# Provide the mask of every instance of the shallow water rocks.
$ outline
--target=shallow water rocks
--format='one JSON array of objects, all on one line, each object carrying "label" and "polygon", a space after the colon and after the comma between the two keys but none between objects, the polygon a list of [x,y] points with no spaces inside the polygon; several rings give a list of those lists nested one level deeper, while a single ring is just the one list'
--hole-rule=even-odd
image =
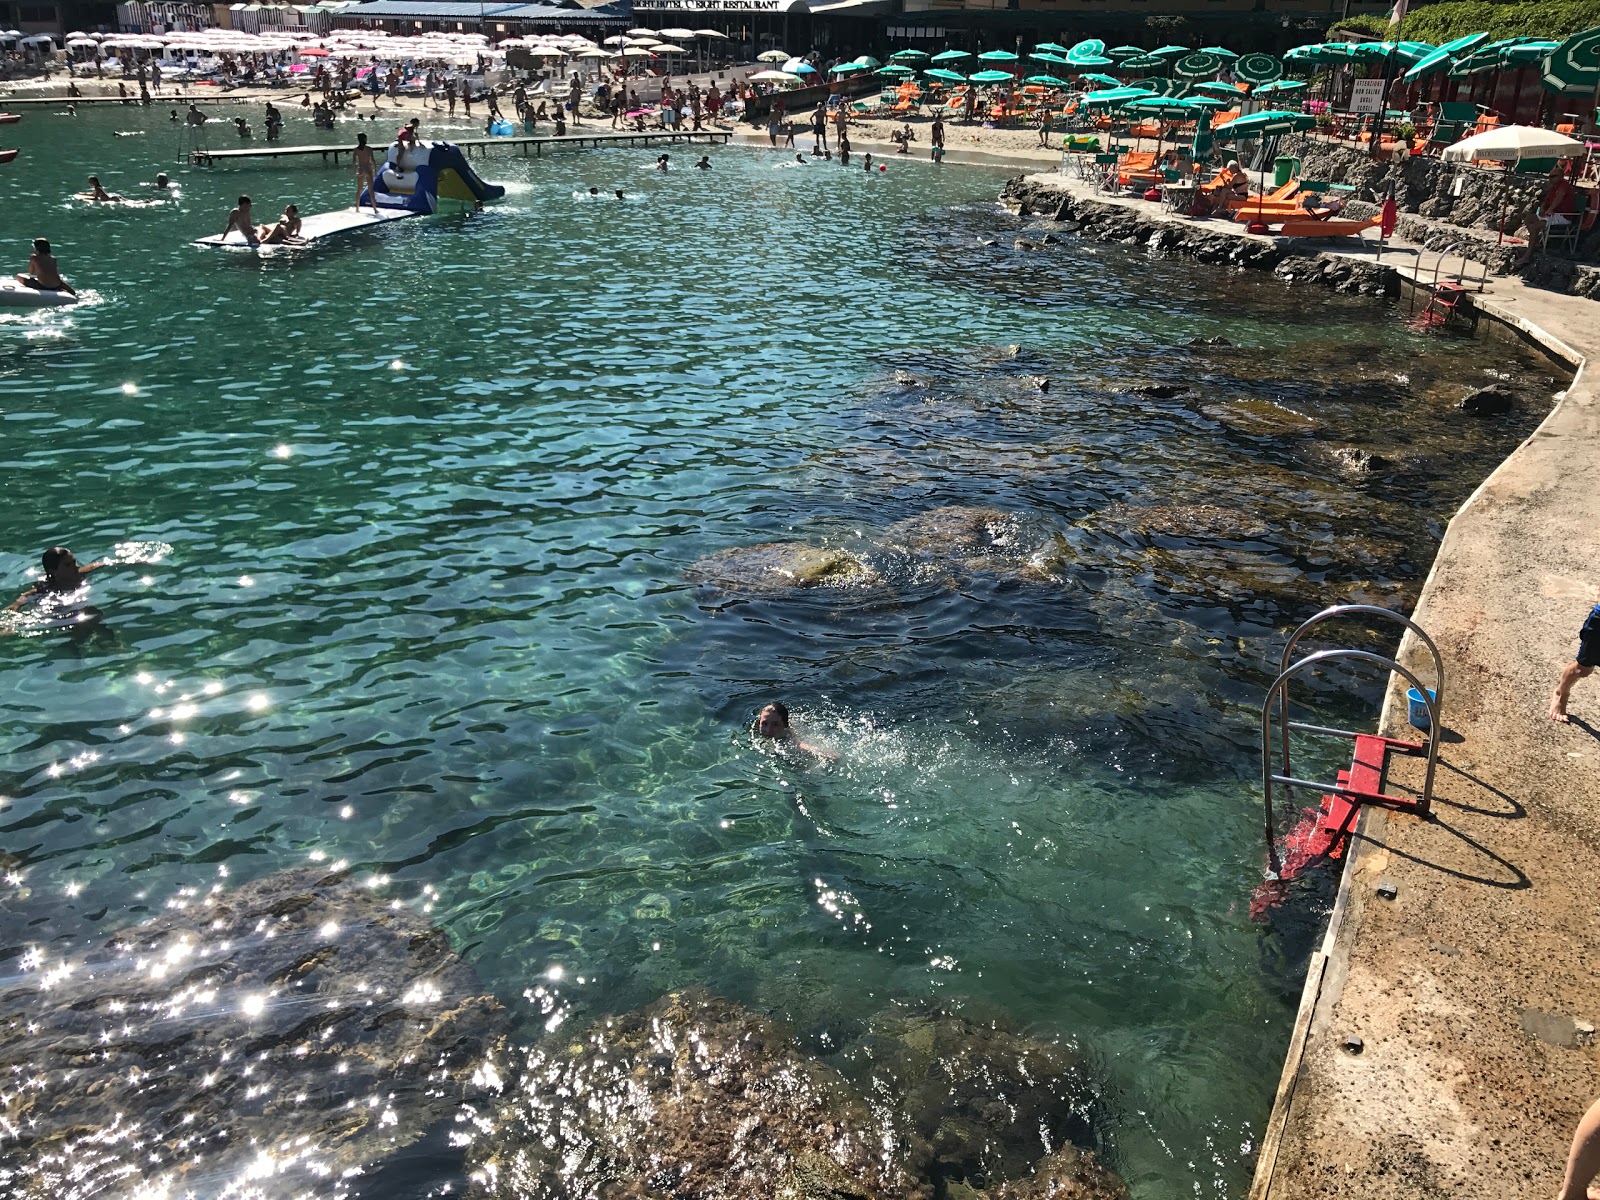
[{"label": "shallow water rocks", "polygon": [[1121,1180],[1097,1160],[1093,1154],[1067,1145],[1047,1156],[1028,1178],[1006,1183],[986,1193],[986,1200],[1128,1200],[1129,1194]]},{"label": "shallow water rocks", "polygon": [[1015,518],[998,509],[963,506],[945,506],[924,512],[891,525],[885,532],[885,541],[916,551],[930,551],[964,556],[986,552],[1015,540]]},{"label": "shallow water rocks", "polygon": [[1174,537],[1195,540],[1252,540],[1263,537],[1269,532],[1269,526],[1263,518],[1242,510],[1211,504],[1192,505],[1114,506],[1097,514],[1094,523],[1107,529],[1151,537]]},{"label": "shallow water rocks", "polygon": [[1472,391],[1462,398],[1458,405],[1462,411],[1479,416],[1494,416],[1503,415],[1511,411],[1516,405],[1516,395],[1507,388],[1491,385]]},{"label": "shallow water rocks", "polygon": [[697,990],[669,994],[647,1008],[599,1021],[579,1036],[531,1051],[518,1083],[495,1112],[470,1152],[475,1178],[488,1195],[505,1200],[566,1200],[570,1197],[693,1197],[700,1200],[930,1200],[934,1192],[919,1169],[927,1154],[910,1139],[888,1137],[880,1121],[834,1070],[797,1052],[777,1025],[728,1001]]},{"label": "shallow water rocks", "polygon": [[691,564],[686,573],[688,580],[727,592],[751,595],[768,595],[814,588],[864,586],[878,582],[878,577],[864,562],[845,550],[793,542],[773,542],[744,547],[733,547],[706,556]]},{"label": "shallow water rocks", "polygon": [[96,951],[66,962],[43,956],[0,992],[0,1067],[8,1084],[0,1098],[0,1119],[14,1134],[0,1169],[0,1194],[25,1199],[144,1189],[153,1195],[199,1187],[208,1194],[244,1194],[251,1180],[267,1194],[310,1194],[330,1178],[371,1164],[447,1117],[462,1096],[464,1082],[501,1034],[502,1013],[439,931],[413,912],[338,874],[302,869],[274,874],[238,888],[182,899],[158,918],[112,935]]}]

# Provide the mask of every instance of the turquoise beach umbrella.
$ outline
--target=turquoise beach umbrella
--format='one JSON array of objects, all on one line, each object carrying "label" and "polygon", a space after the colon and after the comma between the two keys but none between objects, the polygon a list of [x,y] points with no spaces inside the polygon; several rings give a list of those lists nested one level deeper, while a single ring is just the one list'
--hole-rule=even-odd
[{"label": "turquoise beach umbrella", "polygon": [[1152,53],[1131,45],[1123,45],[1103,51],[1105,55],[1119,62],[1123,60]]},{"label": "turquoise beach umbrella", "polygon": [[1223,47],[1213,46],[1211,47],[1203,47],[1197,52],[1210,54],[1230,60],[1237,59],[1241,56],[1237,53]]},{"label": "turquoise beach umbrella", "polygon": [[1188,47],[1169,45],[1148,52],[1153,56],[1163,58],[1183,57],[1191,53]]},{"label": "turquoise beach umbrella", "polygon": [[858,62],[844,62],[828,68],[828,73],[842,75],[866,70],[868,69],[865,65]]},{"label": "turquoise beach umbrella", "polygon": [[1071,87],[1070,81],[1062,79],[1052,75],[1034,75],[1026,77],[1025,83],[1053,87]]},{"label": "turquoise beach umbrella", "polygon": [[1278,80],[1255,87],[1251,93],[1252,97],[1275,95],[1304,91],[1308,85],[1305,81],[1297,80]]},{"label": "turquoise beach umbrella", "polygon": [[1117,69],[1126,72],[1144,72],[1163,69],[1168,65],[1168,60],[1151,55],[1142,55],[1126,58],[1119,63]]},{"label": "turquoise beach umbrella", "polygon": [[955,83],[965,82],[965,77],[958,72],[942,68],[935,68],[924,71],[924,76],[946,82]]},{"label": "turquoise beach umbrella", "polygon": [[1081,100],[1082,105],[1093,108],[1122,104],[1132,100],[1157,94],[1148,88],[1134,87],[1121,87],[1088,93]]},{"label": "turquoise beach umbrella", "polygon": [[954,50],[947,50],[933,56],[931,61],[935,63],[950,63],[973,57],[969,52]]},{"label": "turquoise beach umbrella", "polygon": [[986,70],[975,73],[967,78],[972,82],[983,84],[997,83],[1014,81],[1016,77],[1008,72],[993,70]]},{"label": "turquoise beach umbrella", "polygon": [[1177,60],[1173,65],[1173,71],[1176,76],[1189,79],[1197,79],[1216,74],[1226,66],[1226,60],[1205,52],[1195,52]]},{"label": "turquoise beach umbrella", "polygon": [[1194,85],[1194,90],[1232,100],[1242,99],[1243,95],[1238,88],[1230,84],[1214,81],[1209,81]]},{"label": "turquoise beach umbrella", "polygon": [[1549,90],[1563,94],[1593,94],[1600,85],[1600,26],[1574,35],[1562,42],[1544,59],[1543,84]]},{"label": "turquoise beach umbrella", "polygon": [[1307,114],[1280,110],[1268,110],[1239,118],[1216,127],[1213,132],[1218,140],[1230,140],[1304,131],[1315,126],[1315,118]]},{"label": "turquoise beach umbrella", "polygon": [[1262,53],[1249,53],[1238,59],[1234,65],[1234,72],[1237,78],[1252,84],[1265,84],[1281,78],[1284,72],[1283,64],[1273,55]]},{"label": "turquoise beach umbrella", "polygon": [[1461,37],[1445,43],[1413,64],[1402,76],[1403,82],[1411,82],[1431,72],[1447,69],[1455,57],[1464,55],[1480,46],[1489,39],[1485,31]]},{"label": "turquoise beach umbrella", "polygon": [[878,60],[869,55],[861,55],[854,61],[869,69],[874,69],[878,68],[883,64]]},{"label": "turquoise beach umbrella", "polygon": [[917,74],[913,68],[900,64],[889,64],[874,73],[880,76],[895,77],[904,77]]},{"label": "turquoise beach umbrella", "polygon": [[1017,62],[1018,56],[1012,52],[1001,50],[992,50],[978,54],[978,60],[986,62]]},{"label": "turquoise beach umbrella", "polygon": [[927,52],[908,48],[897,51],[890,55],[891,63],[906,64],[927,61],[931,58]]},{"label": "turquoise beach umbrella", "polygon": [[1107,75],[1094,73],[1085,73],[1080,76],[1081,79],[1111,87],[1117,87],[1121,86],[1122,81],[1115,77]]},{"label": "turquoise beach umbrella", "polygon": [[1035,52],[1028,56],[1031,60],[1045,62],[1054,65],[1069,67],[1073,65],[1067,58],[1047,52]]},{"label": "turquoise beach umbrella", "polygon": [[1038,51],[1042,51],[1053,54],[1065,55],[1069,53],[1068,48],[1052,42],[1035,44],[1034,50]]}]

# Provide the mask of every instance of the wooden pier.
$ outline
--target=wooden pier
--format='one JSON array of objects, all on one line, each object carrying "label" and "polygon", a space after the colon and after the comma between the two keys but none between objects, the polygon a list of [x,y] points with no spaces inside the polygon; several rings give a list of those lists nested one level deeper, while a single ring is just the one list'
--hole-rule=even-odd
[{"label": "wooden pier", "polygon": [[[593,134],[571,133],[560,136],[537,136],[487,137],[464,139],[443,139],[458,147],[470,158],[475,149],[481,156],[493,147],[520,147],[526,157],[531,147],[534,156],[541,156],[546,147],[574,146],[579,148],[611,145],[646,146],[660,144],[724,144],[732,138],[731,131],[715,130],[693,132],[668,130],[639,132],[619,130]],[[300,158],[319,155],[323,162],[338,163],[340,155],[354,155],[354,143],[338,145],[263,146],[240,149],[218,150],[195,149],[190,157],[196,165],[212,166],[224,162],[253,159]],[[382,147],[373,146],[374,151],[381,155]]]},{"label": "wooden pier", "polygon": [[202,105],[227,103],[248,104],[263,103],[259,97],[237,97],[229,95],[186,94],[181,96],[169,93],[152,96],[148,105],[143,104],[135,92],[125,99],[117,96],[15,96],[0,97],[0,111],[29,107],[55,106],[120,105],[132,108],[149,107],[185,108],[191,103]]}]

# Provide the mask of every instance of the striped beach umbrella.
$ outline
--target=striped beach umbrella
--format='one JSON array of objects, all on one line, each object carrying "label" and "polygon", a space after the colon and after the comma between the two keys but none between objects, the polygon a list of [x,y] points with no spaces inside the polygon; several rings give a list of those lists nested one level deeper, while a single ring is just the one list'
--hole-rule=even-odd
[{"label": "striped beach umbrella", "polygon": [[1544,86],[1552,91],[1564,94],[1593,94],[1600,85],[1600,26],[1568,37],[1544,59],[1543,78]]},{"label": "striped beach umbrella", "polygon": [[[1058,51],[1069,56],[1076,55],[1095,57],[1105,56],[1106,48],[1105,44],[1101,39],[1088,38],[1080,41],[1068,50]],[[1036,48],[1047,49],[1056,52],[1053,45],[1047,44]]]},{"label": "striped beach umbrella", "polygon": [[1173,66],[1173,71],[1176,76],[1188,79],[1198,79],[1218,73],[1227,65],[1227,61],[1215,55],[1203,52],[1195,52],[1177,60]]},{"label": "striped beach umbrella", "polygon": [[1053,54],[1065,55],[1070,52],[1068,48],[1052,42],[1038,43],[1034,46],[1034,50],[1041,51]]},{"label": "striped beach umbrella", "polygon": [[1073,65],[1069,59],[1060,55],[1048,52],[1040,52],[1036,51],[1028,56],[1031,60],[1043,62],[1056,66],[1064,66],[1069,67]]},{"label": "striped beach umbrella", "polygon": [[1239,118],[1216,127],[1214,133],[1218,140],[1229,140],[1267,136],[1307,130],[1315,126],[1315,118],[1307,114],[1282,110],[1268,110]]},{"label": "striped beach umbrella", "polygon": [[1168,65],[1168,60],[1151,55],[1142,55],[1124,59],[1118,65],[1118,69],[1125,72],[1144,72],[1163,69]]},{"label": "striped beach umbrella", "polygon": [[981,53],[977,56],[980,61],[989,62],[1015,62],[1019,58],[1016,54],[1003,50],[992,50]]},{"label": "striped beach umbrella", "polygon": [[1169,45],[1148,52],[1153,56],[1163,58],[1180,58],[1191,53],[1190,48],[1181,46]]},{"label": "striped beach umbrella", "polygon": [[1121,87],[1122,81],[1116,77],[1098,73],[1084,73],[1079,77],[1083,80],[1108,87]]},{"label": "striped beach umbrella", "polygon": [[1194,85],[1192,91],[1235,101],[1242,99],[1243,97],[1240,89],[1232,84],[1215,81],[1200,82]]},{"label": "striped beach umbrella", "polygon": [[1228,60],[1234,60],[1240,57],[1238,53],[1223,47],[1217,46],[1203,47],[1197,52],[1212,54]]},{"label": "striped beach umbrella", "polygon": [[1093,108],[1119,105],[1135,99],[1155,95],[1152,91],[1146,88],[1123,87],[1087,93],[1080,102],[1083,106]]},{"label": "striped beach umbrella", "polygon": [[1092,68],[1112,65],[1113,61],[1105,52],[1103,43],[1096,39],[1088,39],[1073,46],[1065,56],[1069,64],[1075,66]]},{"label": "striped beach umbrella", "polygon": [[1284,72],[1283,65],[1279,59],[1272,55],[1264,53],[1251,53],[1240,57],[1234,65],[1234,71],[1238,78],[1252,84],[1263,84],[1272,82],[1281,78]]},{"label": "striped beach umbrella", "polygon": [[1138,47],[1124,45],[1122,46],[1112,47],[1104,51],[1105,55],[1119,62],[1138,56],[1145,55],[1147,52]]},{"label": "striped beach umbrella", "polygon": [[951,49],[941,52],[932,57],[931,62],[940,64],[957,62],[972,57],[970,52]]},{"label": "striped beach umbrella", "polygon": [[1299,80],[1277,80],[1255,87],[1251,92],[1252,97],[1279,95],[1303,91],[1308,87],[1307,82]]},{"label": "striped beach umbrella", "polygon": [[913,65],[930,60],[930,56],[926,51],[908,48],[897,51],[890,55],[890,62],[904,65],[909,64]]},{"label": "striped beach umbrella", "polygon": [[1447,69],[1455,58],[1473,51],[1489,39],[1487,32],[1477,32],[1447,42],[1415,62],[1402,77],[1403,82],[1412,82],[1424,75],[1437,71]]},{"label": "striped beach umbrella", "polygon": [[1071,86],[1070,81],[1062,79],[1056,76],[1046,74],[1027,76],[1023,82],[1030,84],[1062,88]]}]

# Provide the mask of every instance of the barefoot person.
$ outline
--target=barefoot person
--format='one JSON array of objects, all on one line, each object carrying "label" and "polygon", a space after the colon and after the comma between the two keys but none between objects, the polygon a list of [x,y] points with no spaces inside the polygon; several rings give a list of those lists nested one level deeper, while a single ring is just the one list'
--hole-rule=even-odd
[{"label": "barefoot person", "polygon": [[288,204],[279,221],[273,226],[262,225],[258,231],[259,243],[269,245],[282,244],[292,240],[298,240],[302,225],[296,204]]},{"label": "barefoot person", "polygon": [[15,275],[17,282],[26,287],[42,290],[59,291],[76,296],[75,291],[60,274],[58,265],[52,254],[50,244],[46,238],[35,238],[29,262],[27,275]]},{"label": "barefoot person", "polygon": [[357,194],[355,208],[359,213],[363,190],[368,191],[373,213],[377,213],[378,209],[373,191],[375,172],[373,155],[365,133],[360,133],[354,154]]},{"label": "barefoot person", "polygon": [[1577,681],[1590,675],[1596,666],[1600,666],[1600,603],[1595,603],[1579,632],[1579,646],[1575,661],[1569,664],[1563,669],[1551,698],[1549,716],[1551,720],[1564,723],[1568,722],[1567,704],[1571,690]]},{"label": "barefoot person", "polygon": [[1582,1117],[1576,1129],[1570,1148],[1564,1180],[1557,1200],[1591,1200],[1600,1193],[1590,1185],[1600,1171],[1600,1101],[1596,1101]]},{"label": "barefoot person", "polygon": [[234,230],[238,230],[249,244],[257,244],[258,238],[253,220],[251,197],[247,195],[239,195],[236,206],[229,212],[222,235],[223,240]]}]

